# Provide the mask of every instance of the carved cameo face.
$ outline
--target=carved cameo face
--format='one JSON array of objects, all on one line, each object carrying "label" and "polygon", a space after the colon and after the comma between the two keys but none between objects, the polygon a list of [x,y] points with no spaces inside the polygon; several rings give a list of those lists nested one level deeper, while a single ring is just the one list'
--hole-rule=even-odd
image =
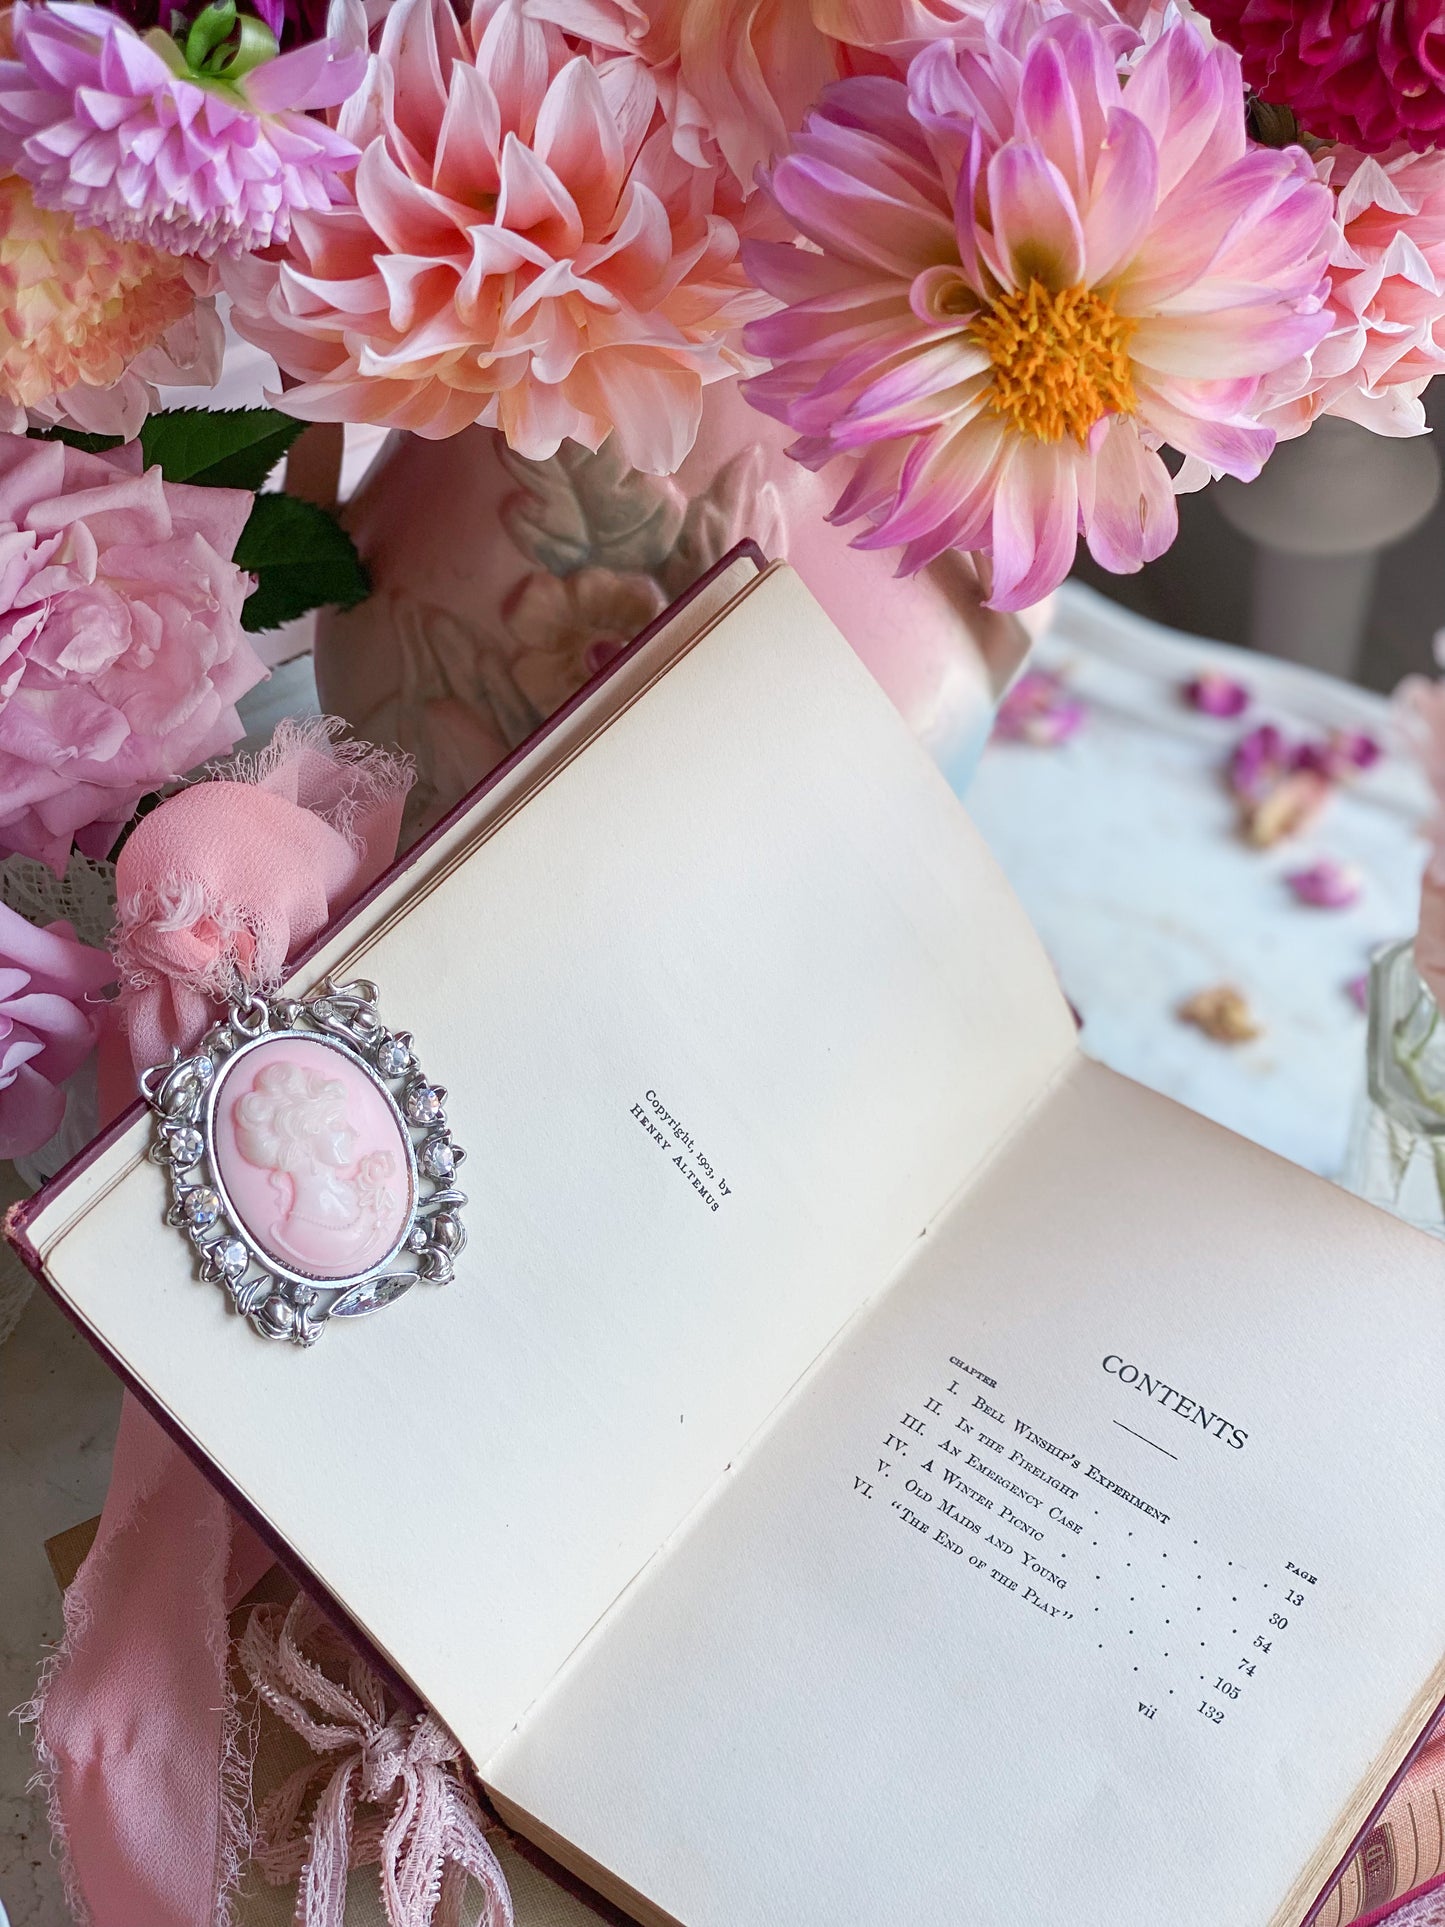
[{"label": "carved cameo face", "polygon": [[353,1277],[384,1261],[397,1245],[413,1210],[413,1167],[403,1125],[380,1085],[350,1055],[320,1039],[280,1037],[245,1050],[224,1071],[214,1099],[215,1166],[237,1222],[265,1255],[284,1269],[322,1281]]}]

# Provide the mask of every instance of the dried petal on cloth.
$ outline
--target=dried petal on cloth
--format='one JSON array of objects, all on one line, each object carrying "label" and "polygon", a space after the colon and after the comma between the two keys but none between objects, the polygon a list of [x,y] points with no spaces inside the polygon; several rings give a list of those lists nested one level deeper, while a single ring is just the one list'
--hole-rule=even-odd
[{"label": "dried petal on cloth", "polygon": [[1244,993],[1232,985],[1221,984],[1196,993],[1180,1005],[1177,1013],[1181,1021],[1192,1024],[1214,1041],[1229,1044],[1250,1042],[1263,1034],[1263,1028],[1254,1015]]}]

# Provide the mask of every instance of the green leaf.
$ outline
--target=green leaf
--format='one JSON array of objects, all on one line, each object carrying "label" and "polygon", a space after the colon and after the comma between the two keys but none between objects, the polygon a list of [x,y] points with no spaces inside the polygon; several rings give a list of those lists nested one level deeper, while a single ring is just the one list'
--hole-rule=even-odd
[{"label": "green leaf", "polygon": [[29,439],[60,442],[87,453],[103,453],[122,445],[125,438],[85,432],[58,424],[42,429],[33,427],[26,430]]},{"label": "green leaf", "polygon": [[369,577],[349,535],[331,515],[312,503],[282,494],[258,495],[233,557],[237,565],[257,574],[258,586],[244,604],[242,624],[251,633],[271,629],[325,604],[348,608],[365,598],[370,589]]},{"label": "green leaf", "polygon": [[148,417],[139,433],[147,468],[158,463],[167,482],[258,490],[307,424],[268,408],[213,410],[190,408],[158,412]]}]

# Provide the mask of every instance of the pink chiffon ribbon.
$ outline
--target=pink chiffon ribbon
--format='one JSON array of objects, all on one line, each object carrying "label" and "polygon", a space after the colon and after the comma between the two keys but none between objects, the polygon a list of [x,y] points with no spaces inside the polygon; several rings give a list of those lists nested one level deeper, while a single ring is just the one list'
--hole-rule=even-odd
[{"label": "pink chiffon ribbon", "polygon": [[[378,1865],[387,1920],[396,1927],[458,1927],[467,1881],[474,1878],[485,1890],[487,1927],[514,1927],[505,1878],[484,1836],[483,1816],[459,1776],[460,1751],[455,1739],[428,1713],[412,1718],[388,1707],[381,1681],[302,1594],[287,1608],[265,1604],[254,1608],[240,1643],[240,1660],[261,1700],[321,1757],[297,1769],[269,1796],[259,1815],[253,1851],[256,1866],[274,1884],[298,1880],[297,1927],[344,1927],[347,1875],[352,1866]],[[357,1806],[392,1804],[390,1815],[358,1816]]]},{"label": "pink chiffon ribbon", "polygon": [[[64,1644],[45,1668],[31,1713],[71,1908],[82,1927],[225,1927],[248,1849],[248,1771],[229,1677],[227,1615],[272,1562],[270,1553],[140,1406],[126,1396],[109,1492],[95,1543],[66,1596]],[[394,853],[411,772],[404,760],[366,745],[337,742],[340,722],[284,723],[261,757],[227,766],[163,803],[137,826],[118,858],[116,956],[124,1037],[102,1062],[102,1104],[115,1111],[134,1094],[134,1072],[195,1043],[232,990],[273,986],[293,956],[380,874]]]}]

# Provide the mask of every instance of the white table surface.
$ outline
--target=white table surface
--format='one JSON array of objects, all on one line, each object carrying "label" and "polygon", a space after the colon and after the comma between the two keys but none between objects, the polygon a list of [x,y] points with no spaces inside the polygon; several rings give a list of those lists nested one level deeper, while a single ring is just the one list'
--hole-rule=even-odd
[{"label": "white table surface", "polygon": [[[1068,744],[1052,749],[995,741],[987,750],[966,801],[1035,924],[1084,1023],[1083,1042],[1096,1058],[1294,1160],[1330,1177],[1340,1171],[1353,1104],[1363,1081],[1364,1019],[1344,990],[1377,945],[1413,931],[1424,848],[1417,829],[1430,803],[1422,776],[1396,752],[1337,795],[1308,834],[1261,851],[1244,842],[1222,772],[1230,750],[1248,726],[1274,721],[1293,739],[1342,727],[1391,739],[1388,702],[1301,667],[1168,631],[1069,583],[1033,663],[1066,672],[1089,717]],[[1223,981],[1244,990],[1265,1032],[1256,1042],[1232,1047],[1214,1042],[1175,1015],[1181,1000]],[[1367,879],[1359,902],[1346,911],[1317,910],[1296,904],[1284,877],[1323,855],[1355,863]],[[1199,715],[1182,700],[1181,685],[1206,668],[1225,670],[1249,686],[1255,698],[1245,716],[1230,722]]]}]

